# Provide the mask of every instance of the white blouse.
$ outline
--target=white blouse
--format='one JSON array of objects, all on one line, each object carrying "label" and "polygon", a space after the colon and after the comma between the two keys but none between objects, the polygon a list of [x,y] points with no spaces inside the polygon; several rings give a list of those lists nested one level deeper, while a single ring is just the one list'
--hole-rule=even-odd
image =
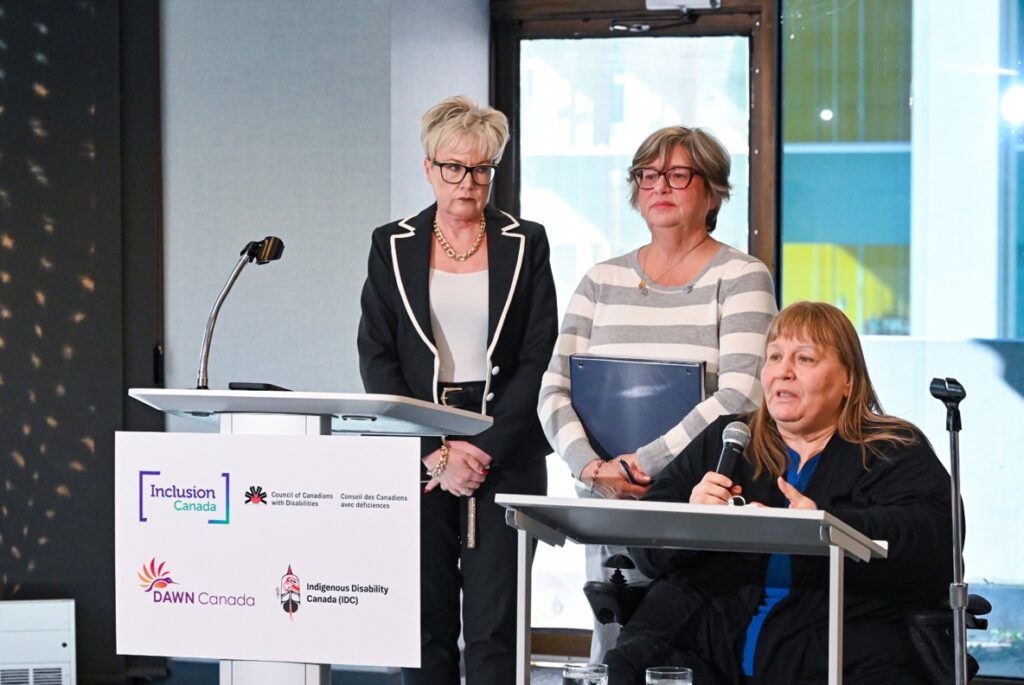
[{"label": "white blouse", "polygon": [[439,356],[439,365],[438,381],[445,383],[457,382],[482,381],[486,378],[486,358],[488,323],[488,270],[469,273],[452,273],[430,268],[429,295],[431,322]]}]

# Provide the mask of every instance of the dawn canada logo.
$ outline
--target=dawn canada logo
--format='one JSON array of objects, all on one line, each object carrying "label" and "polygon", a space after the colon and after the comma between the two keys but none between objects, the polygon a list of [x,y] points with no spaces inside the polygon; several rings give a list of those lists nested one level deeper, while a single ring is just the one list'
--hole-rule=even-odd
[{"label": "dawn canada logo", "polygon": [[249,488],[245,495],[245,504],[267,504],[267,497],[265,492],[261,486],[255,485]]},{"label": "dawn canada logo", "polygon": [[140,585],[147,593],[157,590],[162,590],[175,583],[171,577],[169,570],[165,571],[166,563],[162,561],[158,566],[154,557],[148,564],[143,564],[142,569],[138,576],[141,582]]},{"label": "dawn canada logo", "polygon": [[294,613],[298,611],[301,601],[301,582],[299,578],[293,571],[289,564],[286,574],[282,576],[279,588],[277,590],[277,594],[283,610],[289,615],[289,619],[293,620]]},{"label": "dawn canada logo", "polygon": [[149,594],[154,604],[199,605],[205,607],[232,608],[255,607],[255,597],[245,594],[217,593],[207,591],[179,590],[170,589],[171,585],[181,585],[172,578],[167,562],[158,562],[154,556],[149,562],[143,564],[141,570],[137,575],[144,593]]}]

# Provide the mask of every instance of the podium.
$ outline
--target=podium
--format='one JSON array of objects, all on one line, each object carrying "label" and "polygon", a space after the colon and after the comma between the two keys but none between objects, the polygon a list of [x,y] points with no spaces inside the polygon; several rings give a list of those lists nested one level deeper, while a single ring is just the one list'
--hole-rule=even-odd
[{"label": "podium", "polygon": [[[394,638],[406,656],[419,650],[418,524],[419,508],[419,436],[474,435],[492,425],[489,417],[410,398],[384,395],[276,391],[135,389],[128,395],[164,413],[193,418],[218,427],[220,433],[117,433],[115,562],[119,653],[166,638],[169,649],[145,652],[158,655],[207,658],[247,655],[219,661],[221,685],[330,685],[330,664],[291,656],[319,653],[299,637],[303,629],[344,639],[346,620],[351,633],[382,634],[390,624],[405,622]],[[411,665],[387,662],[390,640],[381,639],[346,663],[366,665]],[[295,645],[292,652],[271,642],[264,656],[249,656],[271,628]],[[350,519],[358,541],[350,551],[332,522]],[[195,477],[196,466],[211,454],[232,464]],[[282,546],[293,549],[286,563],[263,569],[268,551],[279,552]],[[246,554],[232,554],[227,543],[246,535]],[[389,568],[386,552],[409,557],[399,570]],[[193,468],[172,473],[177,456]],[[199,564],[187,554],[204,545]],[[306,569],[292,568],[294,556],[305,560]],[[167,632],[165,622],[182,628]],[[309,559],[298,552],[311,548]],[[260,454],[266,444],[271,455]]]},{"label": "podium", "polygon": [[784,509],[620,500],[578,499],[499,494],[495,501],[506,508],[506,523],[519,530],[517,684],[529,683],[530,607],[532,540],[536,538],[548,544],[562,546],[568,538],[576,543],[671,548],[727,552],[779,553],[829,557],[829,685],[840,685],[842,681],[842,644],[844,557],[863,562],[887,556],[887,543],[871,540],[828,512]]},{"label": "podium", "polygon": [[259,433],[386,435],[411,436],[474,435],[489,427],[493,421],[490,417],[467,411],[445,407],[424,401],[401,396],[347,393],[133,388],[129,390],[129,396],[162,412],[218,425],[221,433]]}]

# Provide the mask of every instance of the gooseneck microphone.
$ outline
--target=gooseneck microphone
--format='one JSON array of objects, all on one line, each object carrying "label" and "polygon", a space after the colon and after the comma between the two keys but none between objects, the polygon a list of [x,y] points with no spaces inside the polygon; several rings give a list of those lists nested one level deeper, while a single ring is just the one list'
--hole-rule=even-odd
[{"label": "gooseneck microphone", "polygon": [[722,432],[723,445],[715,471],[732,479],[736,464],[750,440],[751,435],[748,426],[740,421],[735,421],[728,424]]},{"label": "gooseneck microphone", "polygon": [[259,265],[279,259],[283,253],[284,245],[280,238],[273,236],[267,236],[262,241],[250,241],[241,252],[239,260],[217,298],[210,313],[206,327],[201,348],[199,368],[196,389],[208,389],[208,360],[213,331],[219,311],[226,297],[245,265],[254,261]]}]

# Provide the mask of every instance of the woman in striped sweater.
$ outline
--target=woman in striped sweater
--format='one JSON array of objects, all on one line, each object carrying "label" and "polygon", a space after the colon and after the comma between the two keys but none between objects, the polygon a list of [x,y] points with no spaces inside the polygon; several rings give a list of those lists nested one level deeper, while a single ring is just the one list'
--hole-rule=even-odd
[{"label": "woman in striped sweater", "polygon": [[[702,129],[674,126],[655,131],[639,146],[629,170],[631,205],[641,213],[651,233],[651,241],[638,249],[591,267],[570,301],[550,365],[542,380],[538,411],[548,440],[575,476],[580,497],[639,498],[672,458],[718,416],[753,411],[763,396],[759,378],[768,326],[777,312],[771,275],[763,263],[712,238],[722,201],[729,199],[730,155],[716,138]],[[581,422],[572,407],[569,366],[570,354],[587,353],[665,360],[705,361],[707,397],[665,434],[615,459],[627,463],[636,483],[629,482],[623,469],[602,460],[588,441]],[[591,661],[600,662],[617,637],[618,626],[595,624]],[[615,551],[605,547],[587,547],[587,578],[607,579],[601,562]]]}]

